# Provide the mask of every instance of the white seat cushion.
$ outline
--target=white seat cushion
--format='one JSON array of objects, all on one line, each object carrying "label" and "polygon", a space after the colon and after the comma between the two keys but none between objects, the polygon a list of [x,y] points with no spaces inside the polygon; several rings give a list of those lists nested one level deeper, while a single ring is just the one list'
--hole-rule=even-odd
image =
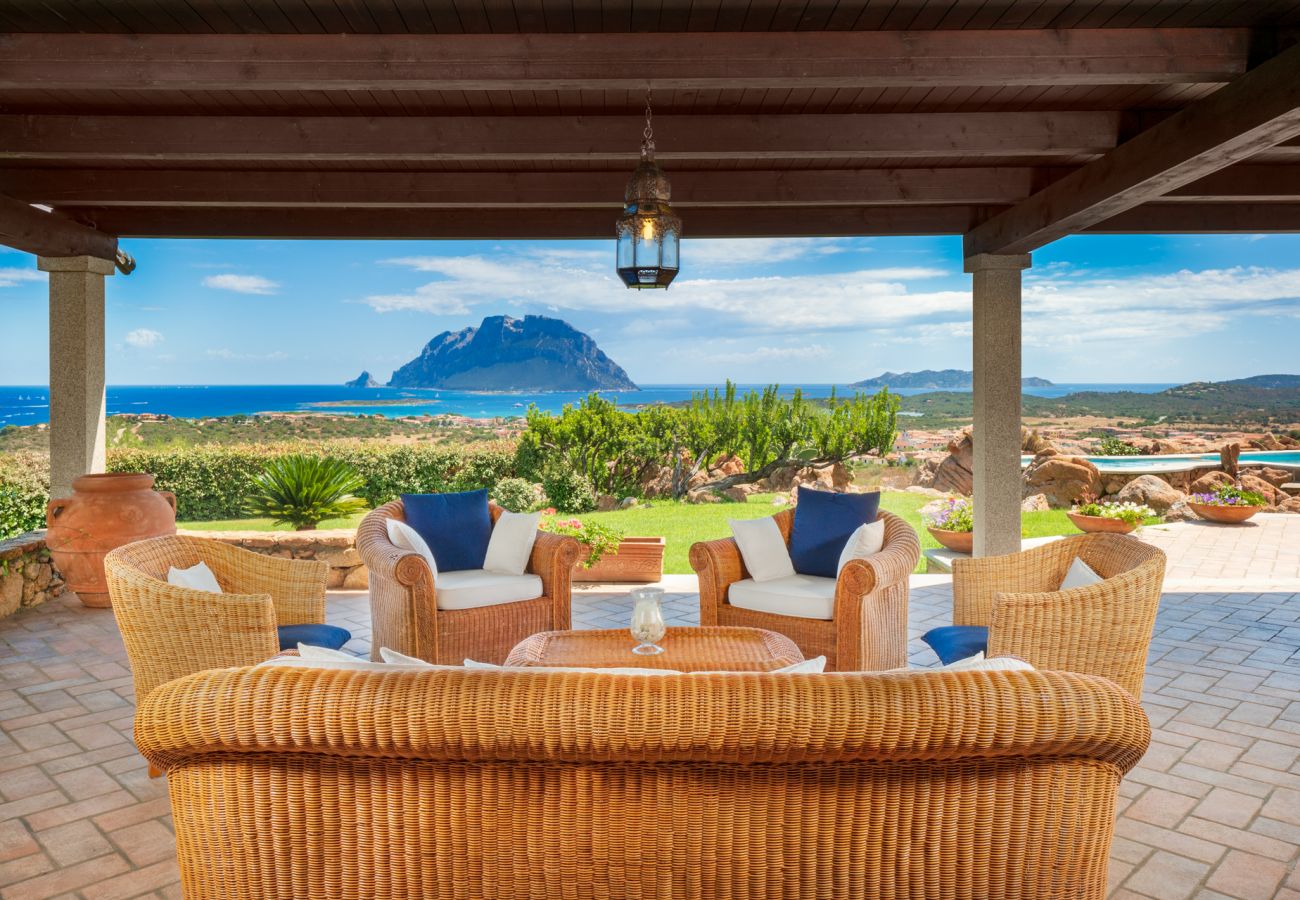
[{"label": "white seat cushion", "polygon": [[746,579],[733,583],[729,589],[728,600],[732,606],[755,611],[809,619],[832,620],[837,579],[799,574],[795,574],[762,582]]},{"label": "white seat cushion", "polygon": [[444,610],[462,610],[533,599],[543,595],[543,586],[540,576],[530,574],[518,575],[496,573],[479,569],[438,573],[436,581],[437,608]]}]

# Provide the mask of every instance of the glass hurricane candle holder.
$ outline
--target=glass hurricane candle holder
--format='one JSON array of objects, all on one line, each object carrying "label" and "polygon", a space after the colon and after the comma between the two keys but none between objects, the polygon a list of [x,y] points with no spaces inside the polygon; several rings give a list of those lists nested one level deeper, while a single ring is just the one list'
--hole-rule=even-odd
[{"label": "glass hurricane candle holder", "polygon": [[658,645],[666,633],[666,626],[662,612],[661,601],[664,591],[659,588],[650,587],[637,589],[632,592],[634,603],[631,626],[631,634],[639,643],[631,652],[642,655],[652,655],[662,653],[664,649]]}]

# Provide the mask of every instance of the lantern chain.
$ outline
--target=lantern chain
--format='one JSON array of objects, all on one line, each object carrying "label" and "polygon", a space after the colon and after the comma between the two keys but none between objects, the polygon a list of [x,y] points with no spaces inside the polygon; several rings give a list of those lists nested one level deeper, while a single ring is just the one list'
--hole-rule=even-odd
[{"label": "lantern chain", "polygon": [[653,152],[654,148],[652,116],[652,89],[648,87],[646,94],[645,116],[646,122],[643,132],[643,143],[642,147],[643,151],[648,151]]}]

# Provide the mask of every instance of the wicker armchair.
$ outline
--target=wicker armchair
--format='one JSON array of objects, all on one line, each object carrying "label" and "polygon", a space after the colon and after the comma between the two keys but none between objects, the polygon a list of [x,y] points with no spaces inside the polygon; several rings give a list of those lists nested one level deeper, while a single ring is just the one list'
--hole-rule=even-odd
[{"label": "wicker armchair", "polygon": [[[954,625],[988,627],[988,656],[1013,655],[1024,659],[1040,669],[1053,669],[1105,676],[1140,699],[1149,645],[1162,589],[1166,558],[1164,552],[1132,536],[1101,533],[1070,536],[1026,551],[1000,556],[956,560],[953,567]],[[1105,580],[1099,584],[1062,591],[1058,588],[1075,557],[1079,557]]]},{"label": "wicker armchair", "polygon": [[[537,632],[568,629],[571,622],[571,574],[582,550],[574,538],[539,531],[526,571],[541,577],[542,595],[532,599],[468,609],[438,609],[435,577],[426,561],[417,553],[396,547],[388,538],[387,519],[404,519],[404,505],[399,498],[370,511],[357,530],[356,546],[368,568],[372,631],[372,659],[378,659],[381,646],[437,664],[460,665],[466,658],[500,664],[517,643]],[[490,509],[493,522],[501,515],[501,508],[492,503]]]},{"label": "wicker armchair", "polygon": [[1102,900],[1121,778],[1141,757],[1151,739],[1148,721],[1134,698],[1105,679],[1057,671],[817,675],[707,674],[654,677],[457,670],[370,673],[269,668],[204,672],[158,688],[137,715],[136,740],[151,762],[167,770],[182,883],[186,898],[405,897],[517,900],[546,897],[805,898],[998,898],[1002,900]]},{"label": "wicker armchair", "polygon": [[[906,521],[883,510],[878,517],[886,522],[884,550],[868,559],[850,561],[839,575],[835,589],[832,620],[809,619],[739,608],[728,603],[729,586],[749,576],[736,543],[732,538],[697,543],[690,548],[690,562],[699,579],[701,624],[762,628],[788,636],[806,657],[827,656],[827,671],[876,671],[904,667],[907,663],[909,577],[918,562],[920,551],[918,536]],[[784,510],[774,517],[788,545],[793,524],[794,510]]]}]

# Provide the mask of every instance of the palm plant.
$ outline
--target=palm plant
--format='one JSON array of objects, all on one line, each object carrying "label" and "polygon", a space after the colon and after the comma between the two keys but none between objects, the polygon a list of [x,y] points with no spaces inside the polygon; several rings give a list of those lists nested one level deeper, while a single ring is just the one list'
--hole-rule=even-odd
[{"label": "palm plant", "polygon": [[366,509],[366,501],[353,495],[364,488],[364,483],[354,468],[344,461],[333,458],[294,454],[275,459],[268,463],[262,473],[254,478],[247,509],[252,515],[272,517],[278,524],[290,524],[297,530],[314,530],[322,520],[346,516]]}]

